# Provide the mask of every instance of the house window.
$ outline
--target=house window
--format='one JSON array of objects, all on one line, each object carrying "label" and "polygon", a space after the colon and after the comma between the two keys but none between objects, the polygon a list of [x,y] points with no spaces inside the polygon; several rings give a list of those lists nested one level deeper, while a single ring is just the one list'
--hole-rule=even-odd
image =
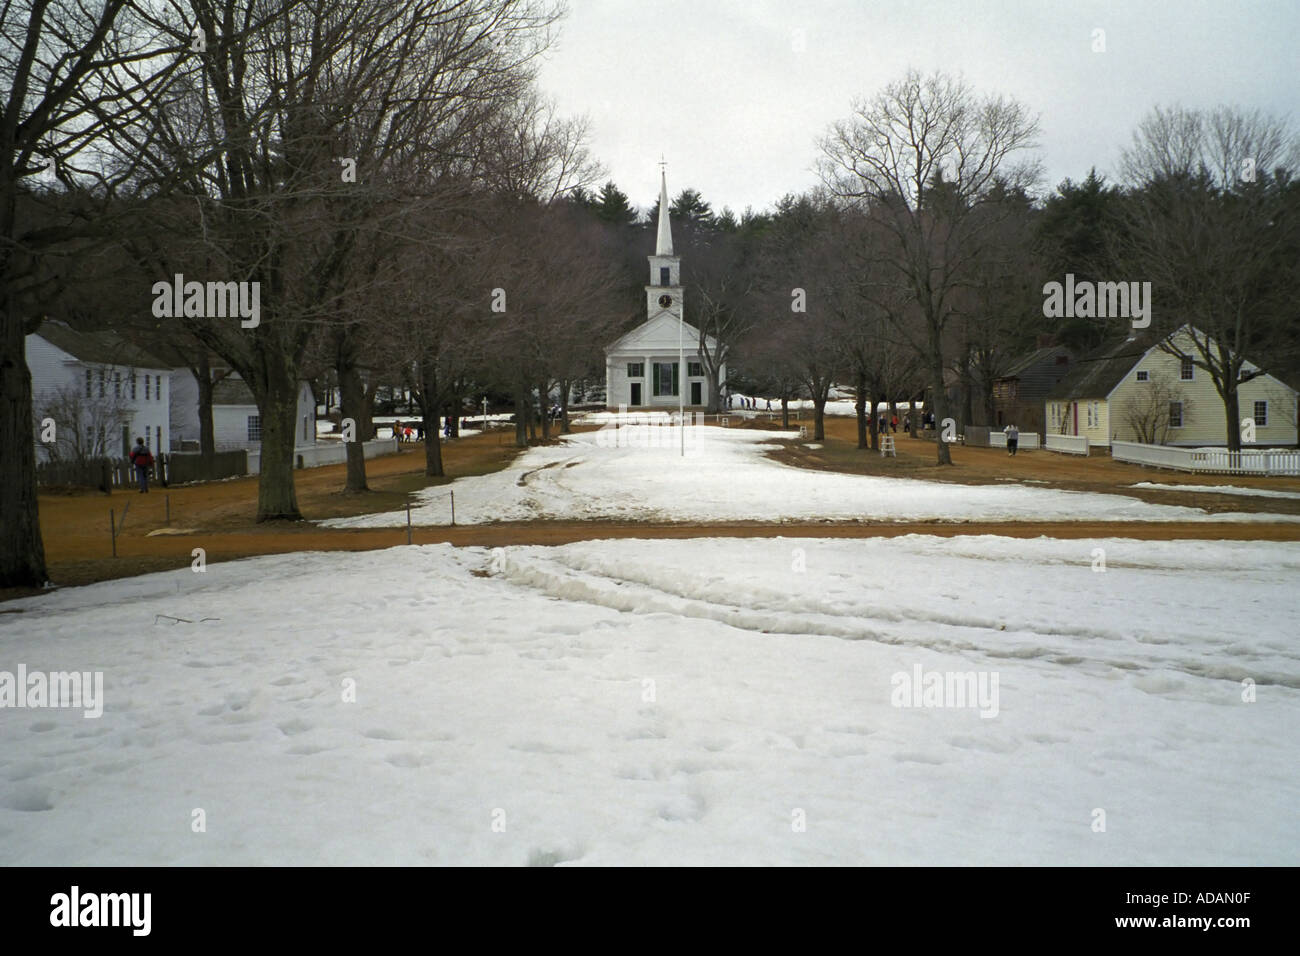
[{"label": "house window", "polygon": [[660,286],[670,286],[670,267],[660,267]]},{"label": "house window", "polygon": [[1267,407],[1269,403],[1265,400],[1254,401],[1254,421],[1257,426],[1266,426],[1268,423]]},{"label": "house window", "polygon": [[1181,356],[1180,380],[1187,381],[1193,380],[1194,374],[1194,366],[1192,356]]},{"label": "house window", "polygon": [[130,397],[132,401],[135,401],[137,397],[137,373],[132,372],[129,379],[130,387]]},{"label": "house window", "polygon": [[151,395],[151,391],[150,376],[146,374],[144,377],[145,389],[145,399],[150,401]]},{"label": "house window", "polygon": [[677,363],[653,363],[653,395],[658,396],[678,395],[678,370]]},{"label": "house window", "polygon": [[98,375],[98,392],[100,398],[104,398],[106,391],[106,373],[104,369],[100,369]]},{"label": "house window", "polygon": [[1136,380],[1139,382],[1145,382],[1149,381],[1149,371],[1141,370],[1136,372]]},{"label": "house window", "polygon": [[114,397],[118,399],[122,399],[122,384],[121,373],[118,371],[114,371]]},{"label": "house window", "polygon": [[644,363],[640,362],[635,363],[627,363],[627,378],[640,378],[644,376]]},{"label": "house window", "polygon": [[161,376],[155,376],[155,391],[157,400],[161,401],[162,397],[161,392]]},{"label": "house window", "polygon": [[92,387],[93,375],[91,369],[87,368],[85,374],[85,398],[92,398]]},{"label": "house window", "polygon": [[260,415],[252,415],[247,417],[247,431],[248,441],[261,441],[261,428]]},{"label": "house window", "polygon": [[1169,413],[1169,424],[1170,428],[1179,428],[1183,427],[1183,402],[1179,401],[1170,402]]},{"label": "house window", "polygon": [[688,362],[688,375],[694,377],[703,377],[704,373],[702,363],[698,362]]},{"label": "house window", "polygon": [[1093,410],[1093,403],[1088,403],[1085,408],[1086,418],[1086,427],[1090,428],[1094,427]]}]

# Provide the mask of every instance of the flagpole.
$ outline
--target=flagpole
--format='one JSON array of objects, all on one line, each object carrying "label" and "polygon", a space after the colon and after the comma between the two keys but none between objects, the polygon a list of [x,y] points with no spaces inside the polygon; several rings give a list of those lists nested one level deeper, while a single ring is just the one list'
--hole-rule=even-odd
[{"label": "flagpole", "polygon": [[680,438],[680,456],[684,458],[684,437],[685,433],[684,408],[684,392],[686,381],[686,370],[684,362],[684,305],[679,301],[679,429],[681,433]]}]

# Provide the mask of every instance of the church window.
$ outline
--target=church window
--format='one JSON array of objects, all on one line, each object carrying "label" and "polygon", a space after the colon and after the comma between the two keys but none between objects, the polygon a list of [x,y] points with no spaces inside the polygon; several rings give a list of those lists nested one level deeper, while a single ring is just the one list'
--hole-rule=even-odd
[{"label": "church window", "polygon": [[688,362],[688,375],[694,377],[703,377],[704,374],[702,364],[699,362]]},{"label": "church window", "polygon": [[670,267],[660,267],[660,286],[670,286]]},{"label": "church window", "polygon": [[678,363],[672,363],[653,363],[653,395],[658,396],[678,395]]},{"label": "church window", "polygon": [[627,363],[627,378],[640,378],[644,376],[644,363],[639,362],[635,363]]}]

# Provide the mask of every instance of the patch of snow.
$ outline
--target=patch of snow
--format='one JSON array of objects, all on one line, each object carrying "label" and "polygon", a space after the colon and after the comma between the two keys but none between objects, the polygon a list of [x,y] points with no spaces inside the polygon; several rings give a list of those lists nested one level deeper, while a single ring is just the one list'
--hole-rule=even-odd
[{"label": "patch of snow", "polygon": [[[746,430],[691,425],[685,428],[685,456],[681,455],[682,429],[666,425],[634,425],[566,436],[556,445],[529,449],[502,472],[463,478],[416,494],[411,521],[421,526],[449,523],[449,491],[455,490],[457,523],[473,524],[500,521],[600,519],[691,522],[738,520],[936,520],[961,521],[1009,520],[1300,521],[1300,517],[1253,514],[1210,514],[1202,509],[1149,503],[1121,495],[1026,487],[1020,484],[976,486],[916,479],[854,475],[799,468],[774,461],[764,453],[796,438],[792,432]],[[406,511],[324,520],[326,527],[397,527],[406,523]]]},{"label": "patch of snow", "polygon": [[[1300,723],[1300,653],[1292,637],[1300,543],[952,538],[912,535],[891,539],[733,539],[588,541],[561,547],[401,547],[379,552],[278,555],[97,584],[13,602],[0,620],[1,669],[103,671],[103,717],[88,720],[76,709],[0,709],[0,832],[8,865],[494,865],[856,865],[1289,865],[1297,855],[1295,729]],[[898,689],[915,674],[996,676],[996,706],[918,706]],[[1091,830],[1096,807],[1107,811],[1107,833]],[[191,831],[193,809],[205,810],[207,832]],[[1252,679],[1259,702],[1242,703],[1244,679]]]},{"label": "patch of snow", "polygon": [[1193,493],[1211,493],[1289,499],[1300,499],[1300,492],[1294,492],[1234,486],[1166,484],[1149,482],[1142,482],[1129,486],[1135,488],[1144,488],[1162,490],[1181,491]]}]

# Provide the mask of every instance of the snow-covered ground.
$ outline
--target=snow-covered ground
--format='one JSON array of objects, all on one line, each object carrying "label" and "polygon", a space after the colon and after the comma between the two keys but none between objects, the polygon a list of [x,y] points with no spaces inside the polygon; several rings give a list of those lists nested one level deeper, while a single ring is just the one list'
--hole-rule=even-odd
[{"label": "snow-covered ground", "polygon": [[[416,524],[441,525],[450,520],[449,491],[455,491],[456,521],[464,524],[533,519],[609,519],[693,522],[725,520],[937,520],[960,521],[1002,520],[1297,521],[1300,517],[1263,514],[1212,514],[1197,508],[1152,504],[1124,496],[1025,487],[1021,485],[973,486],[923,480],[849,475],[802,469],[772,461],[763,452],[793,439],[791,433],[694,426],[685,428],[685,456],[681,455],[681,429],[655,425],[636,425],[571,435],[560,445],[531,448],[502,472],[466,478],[418,493],[411,520]],[[322,521],[328,527],[391,527],[406,523],[404,511]],[[1008,475],[1014,475],[1014,462],[1009,459]]]},{"label": "snow-covered ground", "polygon": [[[0,618],[0,669],[103,671],[104,716],[85,719],[79,710],[0,709],[0,862],[8,864],[1115,864],[1294,865],[1300,857],[1300,765],[1294,755],[1300,716],[1300,650],[1295,641],[1300,544],[906,537],[891,540],[739,539],[590,541],[558,548],[456,549],[441,545],[374,552],[282,555],[116,581],[11,603]],[[978,703],[911,693],[906,681],[969,675],[988,693]]]},{"label": "snow-covered ground", "polygon": [[1196,492],[1206,492],[1247,496],[1266,497],[1286,499],[1300,499],[1300,493],[1295,492],[1224,485],[1177,485],[1148,482],[1139,482],[1130,487],[1163,490],[1173,490],[1191,493]]}]

